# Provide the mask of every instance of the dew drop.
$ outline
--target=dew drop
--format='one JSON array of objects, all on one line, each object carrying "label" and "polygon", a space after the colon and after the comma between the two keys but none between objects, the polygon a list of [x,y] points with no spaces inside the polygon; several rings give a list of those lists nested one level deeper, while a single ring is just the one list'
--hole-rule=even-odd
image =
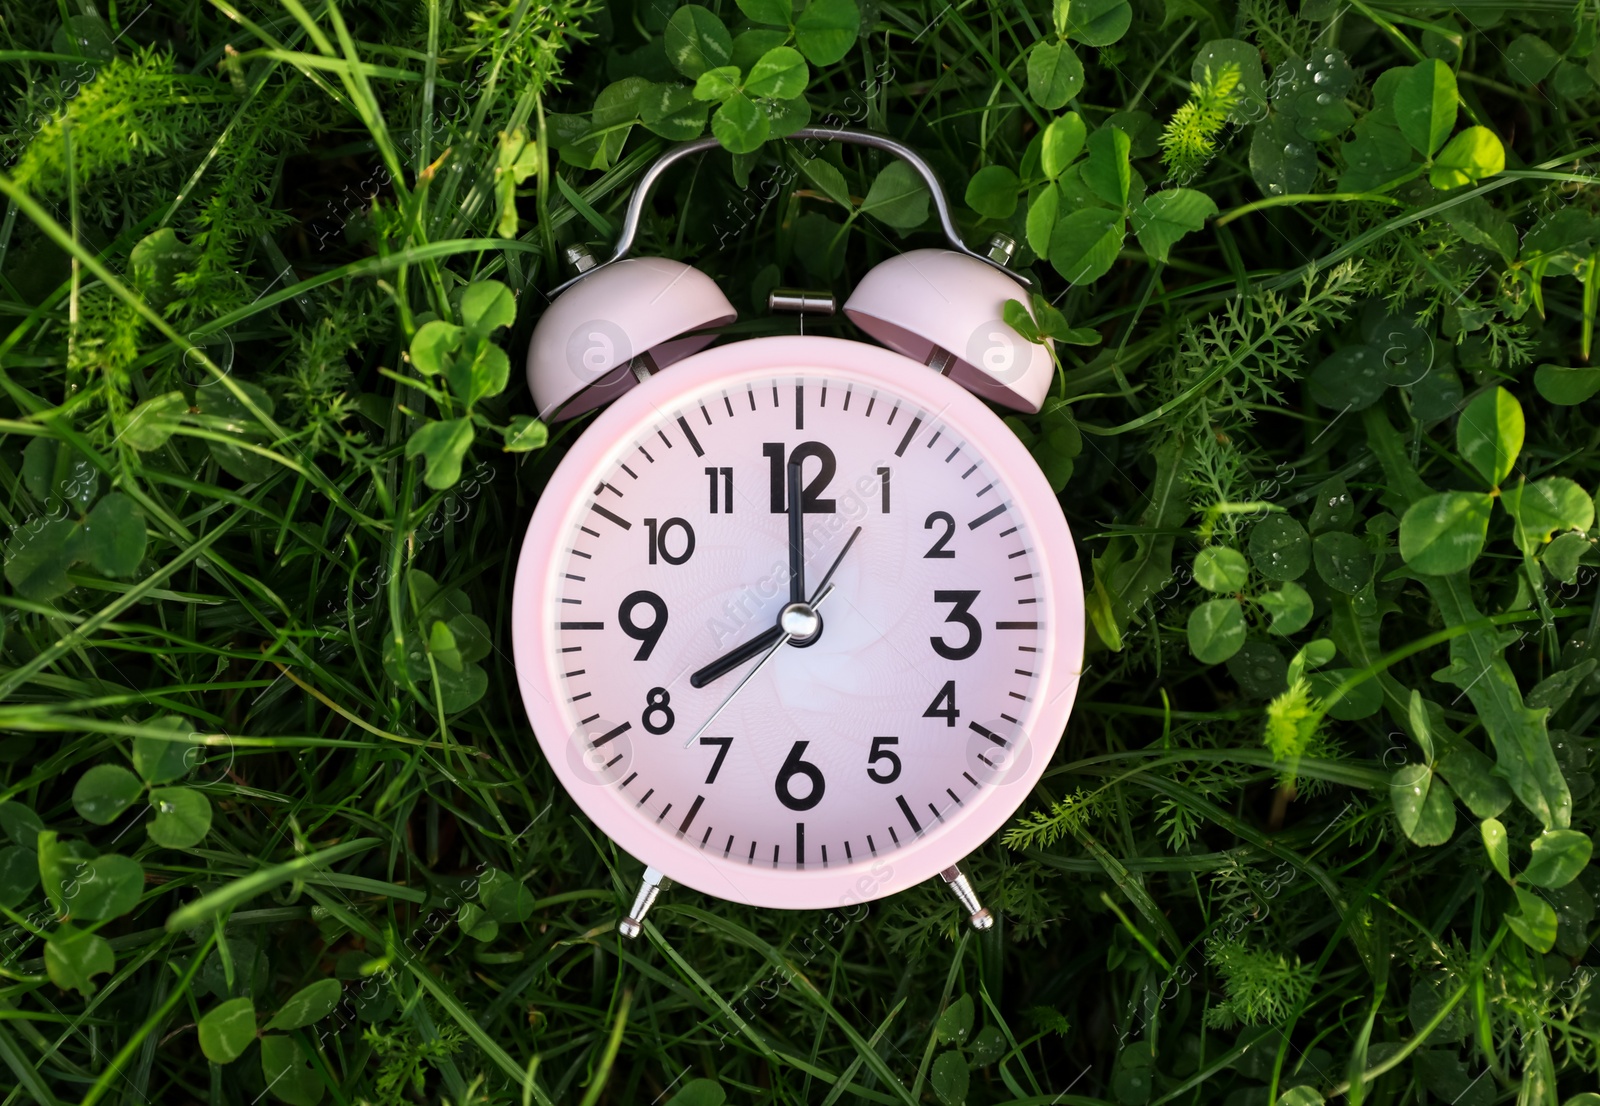
[{"label": "dew drop", "polygon": [[1318,104],[1324,106],[1331,104],[1332,98],[1330,94],[1326,93],[1320,93],[1316,98]]},{"label": "dew drop", "polygon": [[1325,64],[1332,65],[1336,64],[1338,60],[1338,55],[1330,53],[1325,56]]},{"label": "dew drop", "polygon": [[1317,71],[1313,76],[1314,83],[1321,84],[1327,82],[1328,76],[1324,71]]}]

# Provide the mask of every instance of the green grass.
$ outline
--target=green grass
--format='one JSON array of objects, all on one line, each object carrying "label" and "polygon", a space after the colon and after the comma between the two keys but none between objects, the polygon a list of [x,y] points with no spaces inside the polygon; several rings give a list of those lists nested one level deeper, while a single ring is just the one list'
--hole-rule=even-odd
[{"label": "green grass", "polygon": [[[1600,60],[1596,2],[1136,0],[977,4],[725,1],[697,21],[667,3],[59,3],[0,12],[0,520],[8,528],[0,632],[0,1102],[907,1103],[1309,1106],[1322,1101],[1595,1106],[1600,1067],[1591,760],[1600,701],[1598,370],[1589,370],[1600,275]],[[546,478],[583,425],[535,424],[520,355],[573,242],[606,251],[638,174],[672,142],[709,131],[729,147],[664,181],[640,249],[703,264],[742,309],[731,337],[787,331],[761,307],[775,284],[848,290],[873,261],[937,241],[924,197],[861,152],[777,142],[803,115],[891,133],[935,164],[969,243],[1007,232],[1043,291],[1028,325],[1057,338],[1058,382],[1042,414],[1011,420],[1059,491],[1090,582],[1090,666],[1058,756],[1011,826],[968,864],[999,925],[973,935],[942,887],[929,885],[844,913],[765,912],[671,889],[634,944],[614,933],[641,869],[587,823],[544,765],[517,695],[505,622],[517,544]],[[752,63],[778,47],[789,77],[757,81]]]}]

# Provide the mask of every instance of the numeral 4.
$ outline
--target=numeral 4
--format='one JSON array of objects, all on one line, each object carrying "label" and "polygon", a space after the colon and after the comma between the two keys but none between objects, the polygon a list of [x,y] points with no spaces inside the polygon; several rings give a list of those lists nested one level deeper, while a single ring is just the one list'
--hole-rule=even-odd
[{"label": "numeral 4", "polygon": [[943,718],[946,722],[947,727],[954,727],[961,712],[957,709],[955,685],[953,679],[945,682],[923,714],[923,718]]}]

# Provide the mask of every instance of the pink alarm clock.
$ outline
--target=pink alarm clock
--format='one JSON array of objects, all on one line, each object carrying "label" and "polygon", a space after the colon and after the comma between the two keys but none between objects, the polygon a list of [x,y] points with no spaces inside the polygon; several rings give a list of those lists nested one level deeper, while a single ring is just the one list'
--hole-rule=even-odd
[{"label": "pink alarm clock", "polygon": [[[873,267],[843,306],[848,319],[882,345],[801,334],[708,345],[737,312],[711,278],[680,261],[628,256],[651,187],[671,163],[717,145],[707,138],[671,149],[646,172],[632,196],[615,256],[602,264],[570,250],[581,273],[559,289],[531,335],[527,373],[542,418],[557,421],[608,403],[555,469],[529,525],[515,578],[512,618],[516,670],[532,727],[558,779],[597,827],[647,868],[622,933],[633,938],[667,879],[727,900],[780,909],[832,908],[872,900],[940,874],[979,929],[993,924],[958,862],[1003,826],[1041,776],[1060,740],[1080,680],[1084,635],[1083,589],[1072,537],[1048,482],[1017,437],[983,401],[1036,412],[1054,375],[1051,354],[1001,321],[1006,301],[1027,298],[1027,279],[1006,270],[1012,243],[997,236],[985,257],[962,244],[934,173],[912,150],[874,133],[808,128],[791,136],[868,145],[904,158],[927,182],[950,249],[912,250]],[[774,293],[773,308],[831,313],[828,295]]]}]

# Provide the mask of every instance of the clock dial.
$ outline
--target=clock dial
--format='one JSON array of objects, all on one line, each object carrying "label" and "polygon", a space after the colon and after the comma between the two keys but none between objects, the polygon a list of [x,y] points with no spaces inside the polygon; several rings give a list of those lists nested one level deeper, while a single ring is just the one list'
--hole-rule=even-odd
[{"label": "clock dial", "polygon": [[[936,388],[895,387],[881,375],[796,362],[792,368],[722,375],[708,386],[668,392],[673,367],[641,390],[664,385],[624,423],[607,426],[607,447],[587,469],[579,503],[567,507],[530,617],[544,620],[555,668],[545,693],[565,726],[567,763],[594,788],[611,792],[615,812],[694,849],[724,871],[728,886],[702,888],[737,899],[741,872],[833,868],[869,864],[950,829],[997,788],[1028,772],[1030,758],[1049,755],[1060,727],[1037,752],[1029,736],[1040,719],[1042,680],[1059,658],[1057,589],[1078,588],[1077,575],[1054,581],[1022,501],[977,441],[1001,425],[982,405],[935,378]],[[817,608],[822,628],[810,641],[777,644],[695,687],[694,673],[773,629],[790,597],[787,470],[799,461],[805,577],[811,592],[838,561]],[[900,374],[932,373],[901,361]],[[1011,788],[1006,815],[1025,794]],[[598,799],[578,796],[592,814]]]}]

